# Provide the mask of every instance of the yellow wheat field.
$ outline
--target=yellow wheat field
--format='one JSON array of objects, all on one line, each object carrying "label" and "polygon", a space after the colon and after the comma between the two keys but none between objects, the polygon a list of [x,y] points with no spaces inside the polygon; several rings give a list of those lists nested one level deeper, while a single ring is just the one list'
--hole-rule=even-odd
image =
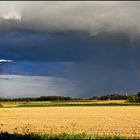
[{"label": "yellow wheat field", "polygon": [[25,108],[0,108],[0,131],[7,131],[10,133],[28,133],[32,132],[41,133],[60,133],[64,132],[72,134],[75,133],[84,133],[82,132],[89,134],[115,134],[140,136],[140,107],[129,106],[123,107],[111,107],[107,106],[109,107],[47,107]]}]

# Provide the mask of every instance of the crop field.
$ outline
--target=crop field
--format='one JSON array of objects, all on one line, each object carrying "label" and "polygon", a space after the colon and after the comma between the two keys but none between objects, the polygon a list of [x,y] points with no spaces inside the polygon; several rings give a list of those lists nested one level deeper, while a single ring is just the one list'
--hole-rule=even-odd
[{"label": "crop field", "polygon": [[0,131],[3,132],[13,133],[20,134],[39,133],[40,134],[58,134],[62,133],[75,134],[84,133],[88,134],[111,135],[136,136],[140,137],[140,108],[136,106],[123,106],[119,107],[119,106],[114,107],[110,106],[96,107],[98,106],[92,107],[82,107],[77,107],[34,107],[36,108],[31,107],[25,108],[27,107],[17,108],[0,108]]},{"label": "crop field", "polygon": [[20,101],[14,102],[2,102],[0,103],[0,107],[6,107],[4,108],[9,107],[7,108],[12,107],[10,108],[15,107],[44,107],[55,106],[53,107],[58,106],[118,106],[116,105],[121,106],[140,106],[140,103],[132,103],[128,102],[125,100],[105,100],[101,101],[97,100],[98,101],[94,100],[96,101],[90,100],[85,100],[80,101],[28,101],[30,102],[25,101],[25,102],[22,101],[18,102]]}]

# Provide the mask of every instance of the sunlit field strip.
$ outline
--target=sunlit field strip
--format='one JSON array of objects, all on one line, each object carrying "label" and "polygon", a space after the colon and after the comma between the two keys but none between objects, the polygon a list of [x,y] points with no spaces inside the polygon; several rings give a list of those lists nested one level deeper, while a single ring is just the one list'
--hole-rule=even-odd
[{"label": "sunlit field strip", "polygon": [[7,108],[12,107],[10,108],[17,107],[48,107],[63,106],[67,107],[72,106],[78,107],[81,106],[85,106],[83,107],[88,106],[140,106],[140,103],[132,103],[128,102],[125,100],[105,100],[101,101],[97,100],[98,101],[94,100],[93,101],[91,100],[85,100],[83,101],[26,101],[22,102],[24,101],[10,102],[1,102],[0,105],[1,108]]}]

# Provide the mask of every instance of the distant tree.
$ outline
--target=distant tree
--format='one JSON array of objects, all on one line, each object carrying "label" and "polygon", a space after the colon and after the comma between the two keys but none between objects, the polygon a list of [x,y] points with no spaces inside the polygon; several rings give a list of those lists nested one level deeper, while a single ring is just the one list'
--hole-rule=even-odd
[{"label": "distant tree", "polygon": [[138,91],[136,95],[139,97],[140,97],[140,90],[139,93]]},{"label": "distant tree", "polygon": [[90,98],[88,99],[90,100],[98,100],[100,98],[98,96],[94,96]]},{"label": "distant tree", "polygon": [[138,97],[134,95],[132,95],[128,97],[128,101],[131,102],[138,102]]},{"label": "distant tree", "polygon": [[98,99],[103,100],[126,100],[127,98],[127,96],[126,95],[114,94],[106,94],[108,95],[100,96],[100,98]]}]

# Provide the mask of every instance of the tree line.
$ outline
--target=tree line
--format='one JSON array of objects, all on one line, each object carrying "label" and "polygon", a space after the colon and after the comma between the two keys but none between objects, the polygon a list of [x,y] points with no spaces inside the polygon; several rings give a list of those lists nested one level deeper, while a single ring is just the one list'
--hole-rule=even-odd
[{"label": "tree line", "polygon": [[136,103],[140,102],[140,92],[139,92],[135,95],[133,95],[129,96],[127,100],[130,102],[135,103]]},{"label": "tree line", "polygon": [[90,98],[73,98],[68,96],[64,97],[66,96],[45,96],[35,97],[31,97],[15,98],[0,98],[1,103],[3,101],[8,101],[6,102],[11,101],[28,101],[26,102],[31,101],[65,101],[80,100],[124,100],[128,99],[128,96],[124,95],[114,94],[106,94],[108,95],[98,96],[94,96]]},{"label": "tree line", "polygon": [[15,98],[0,98],[0,102],[6,102],[10,101],[8,102],[15,101],[28,101],[26,102],[33,101],[68,101],[83,100],[127,100],[129,102],[140,102],[140,92],[139,92],[135,95],[131,95],[127,96],[129,95],[115,94],[109,94],[101,96],[94,96],[90,98],[74,98],[67,96],[45,96],[35,97],[31,97]]},{"label": "tree line", "polygon": [[28,101],[26,102],[31,101],[65,101],[72,100],[72,98],[71,97],[59,96],[41,96],[39,97],[30,97],[16,98],[0,98],[0,101]]},{"label": "tree line", "polygon": [[106,94],[108,95],[99,96],[95,96],[89,99],[95,100],[93,99],[98,100],[124,100],[128,99],[128,96],[127,95],[115,94]]}]

